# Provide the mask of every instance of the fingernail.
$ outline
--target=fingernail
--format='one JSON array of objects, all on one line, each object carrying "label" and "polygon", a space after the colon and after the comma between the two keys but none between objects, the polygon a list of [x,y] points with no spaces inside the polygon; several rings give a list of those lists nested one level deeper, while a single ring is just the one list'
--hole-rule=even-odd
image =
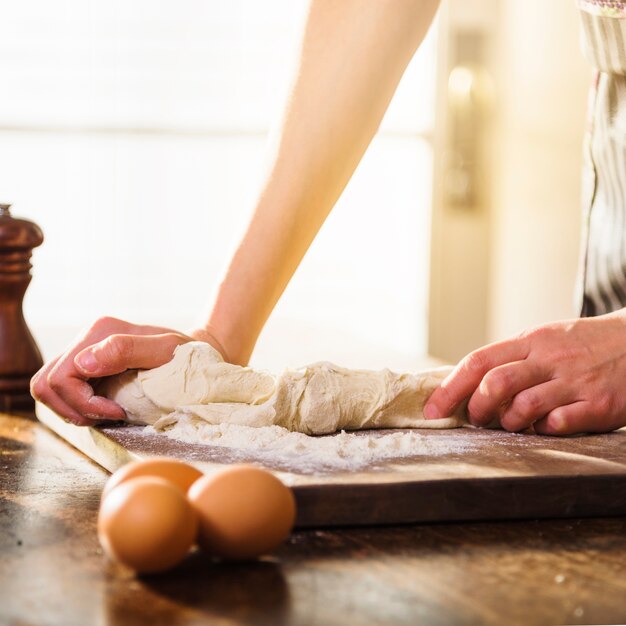
[{"label": "fingernail", "polygon": [[84,371],[89,372],[96,372],[99,368],[99,364],[95,356],[92,352],[86,352],[77,357],[78,364]]},{"label": "fingernail", "polygon": [[423,412],[426,419],[440,419],[441,417],[439,410],[433,405],[428,405],[424,406],[424,410]]}]

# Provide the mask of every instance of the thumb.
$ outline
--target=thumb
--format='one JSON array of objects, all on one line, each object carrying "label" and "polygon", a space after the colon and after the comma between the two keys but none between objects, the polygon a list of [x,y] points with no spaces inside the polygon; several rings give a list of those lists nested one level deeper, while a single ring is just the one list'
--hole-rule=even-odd
[{"label": "thumb", "polygon": [[176,347],[191,340],[184,335],[175,333],[168,333],[157,335],[137,335],[115,334],[79,352],[74,358],[74,363],[78,370],[88,378],[104,377],[120,373],[128,369],[149,369],[157,367],[171,360]]}]

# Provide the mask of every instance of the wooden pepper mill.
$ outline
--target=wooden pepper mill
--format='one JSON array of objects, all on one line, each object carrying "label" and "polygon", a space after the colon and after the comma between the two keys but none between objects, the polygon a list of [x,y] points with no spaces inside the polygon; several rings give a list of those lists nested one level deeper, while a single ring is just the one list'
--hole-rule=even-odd
[{"label": "wooden pepper mill", "polygon": [[6,412],[33,413],[34,403],[29,390],[30,379],[43,364],[40,352],[28,328],[24,318],[22,308],[24,296],[31,279],[30,270],[32,266],[30,260],[33,248],[43,244],[43,235],[39,227],[31,221],[13,218],[10,213],[8,204],[0,204],[0,411]]}]

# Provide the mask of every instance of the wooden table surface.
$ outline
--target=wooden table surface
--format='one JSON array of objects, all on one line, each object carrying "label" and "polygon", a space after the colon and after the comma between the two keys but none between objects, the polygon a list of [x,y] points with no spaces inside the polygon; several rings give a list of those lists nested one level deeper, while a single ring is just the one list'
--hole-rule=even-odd
[{"label": "wooden table surface", "polygon": [[0,414],[0,623],[17,626],[57,624],[65,626],[167,624],[173,626],[197,624],[339,625],[492,624],[626,624],[626,518],[422,525],[298,532],[270,558],[247,564],[217,564],[193,554],[179,569],[159,576],[137,577],[106,560],[98,544],[95,528],[100,492],[108,474],[36,422]]}]

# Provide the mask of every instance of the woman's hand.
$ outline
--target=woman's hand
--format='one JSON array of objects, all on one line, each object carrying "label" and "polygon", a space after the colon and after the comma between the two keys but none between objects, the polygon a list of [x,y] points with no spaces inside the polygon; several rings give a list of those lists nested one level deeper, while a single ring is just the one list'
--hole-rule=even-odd
[{"label": "woman's hand", "polygon": [[45,364],[31,381],[31,394],[39,401],[45,404],[65,419],[78,425],[92,425],[100,421],[125,419],[125,413],[121,407],[109,399],[96,395],[90,381],[122,372],[128,369],[148,369],[157,367],[171,360],[174,350],[178,345],[194,340],[206,341],[211,344],[225,356],[223,348],[209,331],[201,329],[185,334],[166,328],[134,324],[110,317],[103,317],[95,322],[65,353]]},{"label": "woman's hand", "polygon": [[510,431],[521,431],[534,425],[534,430],[540,434],[560,435],[588,432],[607,432],[626,425],[626,309],[608,315],[553,323],[532,329],[515,338],[486,346],[467,355],[431,397],[424,410],[428,419],[450,415],[464,399],[469,398],[468,415],[470,422],[477,426],[483,426],[498,418],[503,428]]}]

